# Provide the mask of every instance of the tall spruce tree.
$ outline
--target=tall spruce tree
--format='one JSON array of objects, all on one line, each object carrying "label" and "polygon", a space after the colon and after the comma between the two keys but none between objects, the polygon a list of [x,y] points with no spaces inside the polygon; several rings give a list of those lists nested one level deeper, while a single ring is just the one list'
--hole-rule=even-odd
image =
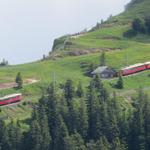
[{"label": "tall spruce tree", "polygon": [[140,90],[139,93],[139,95],[135,104],[135,111],[134,111],[132,119],[130,123],[130,134],[129,132],[130,137],[129,144],[129,149],[136,150],[145,150],[146,143],[145,136],[144,121],[144,117],[143,110],[144,102],[143,104],[145,96],[142,90]]},{"label": "tall spruce tree", "polygon": [[126,150],[125,146],[122,144],[119,138],[115,138],[112,143],[111,150]]},{"label": "tall spruce tree", "polygon": [[150,34],[150,17],[148,17],[145,19],[145,23],[146,29],[148,34]]},{"label": "tall spruce tree", "polygon": [[124,88],[124,84],[122,76],[120,75],[117,82],[116,87],[119,89],[123,89]]},{"label": "tall spruce tree", "polygon": [[84,96],[84,91],[83,90],[81,81],[80,81],[77,88],[76,93],[76,95],[80,98]]},{"label": "tall spruce tree", "polygon": [[105,66],[106,64],[106,58],[104,50],[101,54],[100,59],[100,66]]},{"label": "tall spruce tree", "polygon": [[17,123],[15,124],[12,120],[11,123],[8,125],[6,130],[8,130],[4,133],[6,134],[4,138],[5,144],[7,144],[7,149],[10,150],[19,150],[21,147],[22,138],[22,134],[19,124]]},{"label": "tall spruce tree", "polygon": [[110,150],[110,144],[104,135],[103,137],[99,138],[101,139],[97,141],[96,144],[96,150]]},{"label": "tall spruce tree", "polygon": [[59,116],[58,114],[56,122],[55,126],[56,125],[53,130],[54,130],[53,145],[52,149],[57,150],[65,150],[66,145],[65,140],[69,135],[67,128],[67,127],[60,114]]},{"label": "tall spruce tree", "polygon": [[75,93],[73,84],[72,80],[68,79],[65,84],[64,93],[65,93],[65,97],[67,101],[68,106],[70,106],[70,104],[73,98]]},{"label": "tall spruce tree", "polygon": [[148,95],[145,95],[144,102],[143,112],[144,114],[144,123],[145,133],[146,147],[145,149],[148,150],[150,146],[150,116],[149,118],[150,114],[150,101],[147,96]]},{"label": "tall spruce tree", "polygon": [[96,120],[97,122],[96,118],[97,108],[99,107],[99,103],[97,98],[95,89],[92,81],[91,80],[89,87],[87,96],[87,100],[88,114],[89,117],[88,122],[89,126],[88,133],[88,138],[91,139],[95,139],[97,134],[96,131],[97,133],[96,128],[96,123],[97,125]]},{"label": "tall spruce tree", "polygon": [[31,132],[31,137],[32,143],[31,141],[32,146],[32,150],[40,150],[41,149],[42,137],[40,130],[40,128],[39,124],[37,120],[33,120],[31,124],[31,129],[30,134]]},{"label": "tall spruce tree", "polygon": [[78,128],[77,129],[78,131],[84,139],[86,139],[88,131],[88,117],[87,110],[87,106],[84,99],[82,98],[80,102],[80,106],[78,112],[78,122],[77,120]]},{"label": "tall spruce tree", "polygon": [[51,143],[52,143],[51,139],[50,130],[48,123],[48,118],[46,113],[45,108],[44,106],[40,105],[39,114],[39,122],[41,133],[42,139],[41,143],[42,141],[41,145],[41,149],[48,150],[50,147],[51,149]]},{"label": "tall spruce tree", "polygon": [[86,150],[86,147],[83,139],[80,134],[79,134],[76,132],[70,136],[66,138],[65,139],[65,144],[66,142],[65,146],[66,144],[65,150]]},{"label": "tall spruce tree", "polygon": [[133,20],[135,21],[132,22],[132,28],[135,32],[140,33],[145,33],[145,29],[144,24],[141,19],[137,18]]},{"label": "tall spruce tree", "polygon": [[99,90],[103,89],[103,87],[104,87],[99,75],[96,75],[93,79],[92,81],[93,87],[97,89],[97,91],[101,91]]}]

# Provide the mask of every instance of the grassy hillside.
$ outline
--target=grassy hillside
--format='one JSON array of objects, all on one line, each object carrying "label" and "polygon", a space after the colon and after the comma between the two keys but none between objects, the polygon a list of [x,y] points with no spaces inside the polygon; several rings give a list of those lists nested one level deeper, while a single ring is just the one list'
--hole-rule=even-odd
[{"label": "grassy hillside", "polygon": [[[150,36],[140,34],[133,38],[129,39],[124,37],[123,33],[129,29],[132,18],[147,16],[150,9],[150,0],[144,0],[140,1],[136,0],[137,1],[129,4],[125,12],[108,20],[109,21],[104,22],[100,28],[94,31],[85,33],[80,36],[73,37],[71,36],[65,36],[59,39],[55,40],[54,46],[53,48],[54,50],[51,55],[53,59],[49,60],[32,63],[13,66],[1,67],[0,70],[0,83],[13,82],[18,72],[21,72],[23,76],[23,79],[34,79],[39,80],[39,82],[31,85],[26,85],[23,89],[19,90],[14,89],[0,90],[0,94],[1,96],[12,93],[22,92],[24,96],[24,101],[19,106],[7,107],[2,107],[2,114],[6,119],[15,117],[20,119],[29,118],[31,110],[31,106],[27,104],[24,104],[24,102],[36,102],[41,95],[43,87],[47,87],[49,83],[54,80],[54,74],[56,80],[58,84],[63,83],[69,78],[73,80],[76,85],[81,80],[85,88],[90,80],[89,77],[84,76],[84,70],[80,67],[82,62],[93,63],[97,66],[99,65],[99,56],[102,51],[106,51],[106,55],[107,65],[112,67],[116,69],[132,64],[145,62],[150,60]],[[105,85],[109,90],[111,95],[112,91],[116,91],[119,96],[126,99],[130,96],[136,95],[136,91],[139,87],[143,87],[145,91],[149,94],[150,84],[150,71],[146,71],[138,74],[134,76],[125,77],[124,80],[125,88],[122,90],[117,90],[111,87],[110,84],[115,83],[117,79],[109,80],[104,80]]]},{"label": "grassy hillside", "polygon": [[[100,24],[98,29],[93,32],[90,31],[86,33],[79,35],[75,37],[70,35],[59,38],[55,40],[53,50],[53,54],[56,55],[56,53],[60,55],[69,55],[71,50],[72,51],[87,50],[90,52],[95,48],[101,50],[103,50],[103,48],[120,49],[131,47],[130,44],[131,40],[133,41],[137,39],[126,39],[123,37],[123,33],[129,29],[131,25],[132,20],[135,18],[140,18],[144,19],[145,17],[149,17],[150,5],[150,1],[148,0],[133,0],[126,6],[126,10],[122,13],[116,16],[112,17],[111,17],[106,21]],[[139,36],[137,37],[139,42],[149,42],[149,35],[148,37],[144,37],[140,35],[140,39]]]}]

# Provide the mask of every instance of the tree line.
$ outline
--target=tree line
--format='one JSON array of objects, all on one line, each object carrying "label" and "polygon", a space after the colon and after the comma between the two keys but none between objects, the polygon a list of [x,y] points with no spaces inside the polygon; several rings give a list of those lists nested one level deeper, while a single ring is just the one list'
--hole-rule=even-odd
[{"label": "tree line", "polygon": [[150,101],[148,97],[144,93],[142,90],[139,90],[138,96],[134,98],[132,104],[132,108],[127,108],[123,106],[121,101],[114,92],[111,97],[98,75],[94,78],[93,78],[86,89],[82,87],[82,83],[80,81],[77,87],[75,87],[72,80],[67,80],[65,84],[60,87],[54,83],[51,83],[49,87],[44,91],[42,96],[37,104],[33,106],[33,109],[31,118],[28,122],[29,128],[27,131],[22,130],[21,126],[20,121],[11,121],[8,125],[8,122],[6,125],[2,119],[0,119],[0,149],[3,150],[149,150],[150,146]]},{"label": "tree line", "polygon": [[131,29],[130,29],[124,33],[124,36],[127,37],[133,37],[137,35],[138,34],[150,34],[150,17],[146,17],[146,18],[142,20],[143,19],[137,18],[132,21]]},{"label": "tree line", "polygon": [[7,60],[4,59],[0,62],[0,66],[7,66],[9,64]]}]

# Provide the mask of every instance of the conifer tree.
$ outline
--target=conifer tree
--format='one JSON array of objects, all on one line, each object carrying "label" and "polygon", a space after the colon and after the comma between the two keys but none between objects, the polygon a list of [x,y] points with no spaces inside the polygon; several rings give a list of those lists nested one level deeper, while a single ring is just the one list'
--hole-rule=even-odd
[{"label": "conifer tree", "polygon": [[96,146],[97,147],[95,142],[92,140],[91,140],[86,144],[87,150],[96,150]]},{"label": "conifer tree", "polygon": [[144,149],[148,150],[150,146],[150,116],[149,118],[150,114],[150,101],[147,96],[145,96],[144,101],[143,114],[144,112],[144,122],[145,126],[144,124],[145,132],[145,136],[146,144],[146,148]]},{"label": "conifer tree", "polygon": [[93,63],[90,63],[85,72],[85,76],[86,75],[90,77],[94,76],[92,74],[92,72],[93,72],[95,68]]},{"label": "conifer tree", "polygon": [[86,147],[84,141],[81,136],[81,135],[76,132],[67,138],[65,140],[66,145],[65,150],[86,150]]},{"label": "conifer tree", "polygon": [[67,127],[64,122],[61,116],[62,115],[58,115],[56,122],[56,125],[54,129],[54,134],[53,141],[54,139],[53,144],[54,144],[52,148],[52,149],[57,150],[65,150],[66,145],[65,140],[69,135],[68,132]]},{"label": "conifer tree", "polygon": [[91,80],[89,87],[87,97],[88,114],[89,118],[88,123],[89,121],[88,125],[89,123],[88,135],[89,139],[92,139],[96,138],[97,133],[96,132],[96,118],[97,108],[99,105],[98,98],[97,100],[95,89],[93,86],[93,84]]},{"label": "conifer tree", "polygon": [[145,97],[143,92],[141,89],[139,92],[139,95],[135,104],[135,112],[133,114],[132,121],[131,119],[130,126],[130,134],[129,149],[132,149],[134,147],[135,150],[141,149],[139,150],[145,150],[146,143],[145,142],[145,134],[144,123],[144,119],[143,108],[144,104],[143,102]]},{"label": "conifer tree", "polygon": [[110,150],[110,145],[108,141],[104,135],[103,137],[99,138],[101,139],[97,141],[96,144],[96,150]]},{"label": "conifer tree", "polygon": [[22,88],[23,86],[23,80],[20,72],[19,72],[16,77],[16,80],[15,80],[18,86],[18,88]]},{"label": "conifer tree", "polygon": [[116,86],[118,89],[123,89],[124,88],[124,84],[122,76],[119,76]]},{"label": "conifer tree", "polygon": [[4,121],[1,119],[0,120],[0,150],[3,149],[4,149],[5,141],[4,140],[5,135],[6,137],[5,133],[5,129],[6,129]]},{"label": "conifer tree", "polygon": [[145,33],[145,30],[144,25],[141,19],[137,18],[133,20],[135,21],[132,22],[132,29],[138,33]]},{"label": "conifer tree", "polygon": [[19,150],[21,146],[22,142],[21,144],[22,138],[22,133],[20,129],[20,127],[18,123],[16,125],[12,120],[11,122],[7,127],[7,131],[5,132],[6,134],[5,138],[5,142],[6,142],[8,147],[6,148],[9,150]]},{"label": "conifer tree", "polygon": [[69,112],[66,100],[63,94],[59,103],[59,108],[60,114],[61,114],[64,121],[67,122],[68,116],[68,110]]},{"label": "conifer tree", "polygon": [[80,98],[84,96],[84,93],[81,82],[79,82],[76,93],[76,95]]},{"label": "conifer tree", "polygon": [[70,133],[74,133],[75,131],[76,129],[77,131],[77,125],[78,119],[77,121],[78,116],[77,118],[77,112],[74,106],[74,105],[73,101],[71,101],[68,107],[67,123],[68,129]]},{"label": "conifer tree", "polygon": [[78,127],[77,131],[78,129],[78,131],[85,140],[87,136],[88,126],[88,117],[87,110],[87,106],[83,98],[82,100],[81,98],[80,105],[78,112],[78,122],[77,120]]},{"label": "conifer tree", "polygon": [[102,88],[103,90],[103,86],[104,87],[99,75],[97,75],[93,78],[92,83],[95,89],[96,88],[99,92]]},{"label": "conifer tree", "polygon": [[42,147],[41,143],[42,145],[42,136],[40,128],[40,126],[37,120],[33,120],[31,124],[31,127],[30,131],[31,135],[31,139],[32,141],[31,142],[32,146],[32,150],[41,150],[41,145]]},{"label": "conifer tree", "polygon": [[145,20],[145,24],[148,34],[150,34],[150,17],[147,17]]},{"label": "conifer tree", "polygon": [[50,130],[48,124],[48,120],[47,115],[45,111],[45,109],[42,105],[39,110],[39,122],[41,133],[42,139],[41,143],[42,141],[41,145],[41,149],[47,150],[47,149],[51,148],[51,141],[52,143],[51,139]]},{"label": "conifer tree", "polygon": [[106,64],[106,58],[104,50],[101,54],[100,59],[100,66],[105,66]]},{"label": "conifer tree", "polygon": [[70,106],[70,104],[74,96],[74,92],[75,94],[72,80],[68,79],[65,84],[65,90],[64,88],[65,92],[64,90],[65,96],[65,97],[67,101],[68,106]]},{"label": "conifer tree", "polygon": [[111,148],[111,150],[125,150],[125,148],[123,144],[121,143],[119,138],[115,138],[113,141]]}]

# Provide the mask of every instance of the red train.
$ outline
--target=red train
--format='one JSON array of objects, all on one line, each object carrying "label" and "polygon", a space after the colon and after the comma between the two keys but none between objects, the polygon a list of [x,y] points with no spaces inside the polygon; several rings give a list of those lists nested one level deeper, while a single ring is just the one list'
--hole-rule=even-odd
[{"label": "red train", "polygon": [[8,95],[4,97],[0,98],[0,106],[5,105],[6,105],[18,102],[22,100],[22,94],[20,93],[18,94],[16,94]]},{"label": "red train", "polygon": [[130,75],[136,73],[146,70],[150,69],[150,62],[145,62],[147,63],[141,63],[133,65],[130,66],[125,68],[121,69],[121,75],[124,76]]}]

